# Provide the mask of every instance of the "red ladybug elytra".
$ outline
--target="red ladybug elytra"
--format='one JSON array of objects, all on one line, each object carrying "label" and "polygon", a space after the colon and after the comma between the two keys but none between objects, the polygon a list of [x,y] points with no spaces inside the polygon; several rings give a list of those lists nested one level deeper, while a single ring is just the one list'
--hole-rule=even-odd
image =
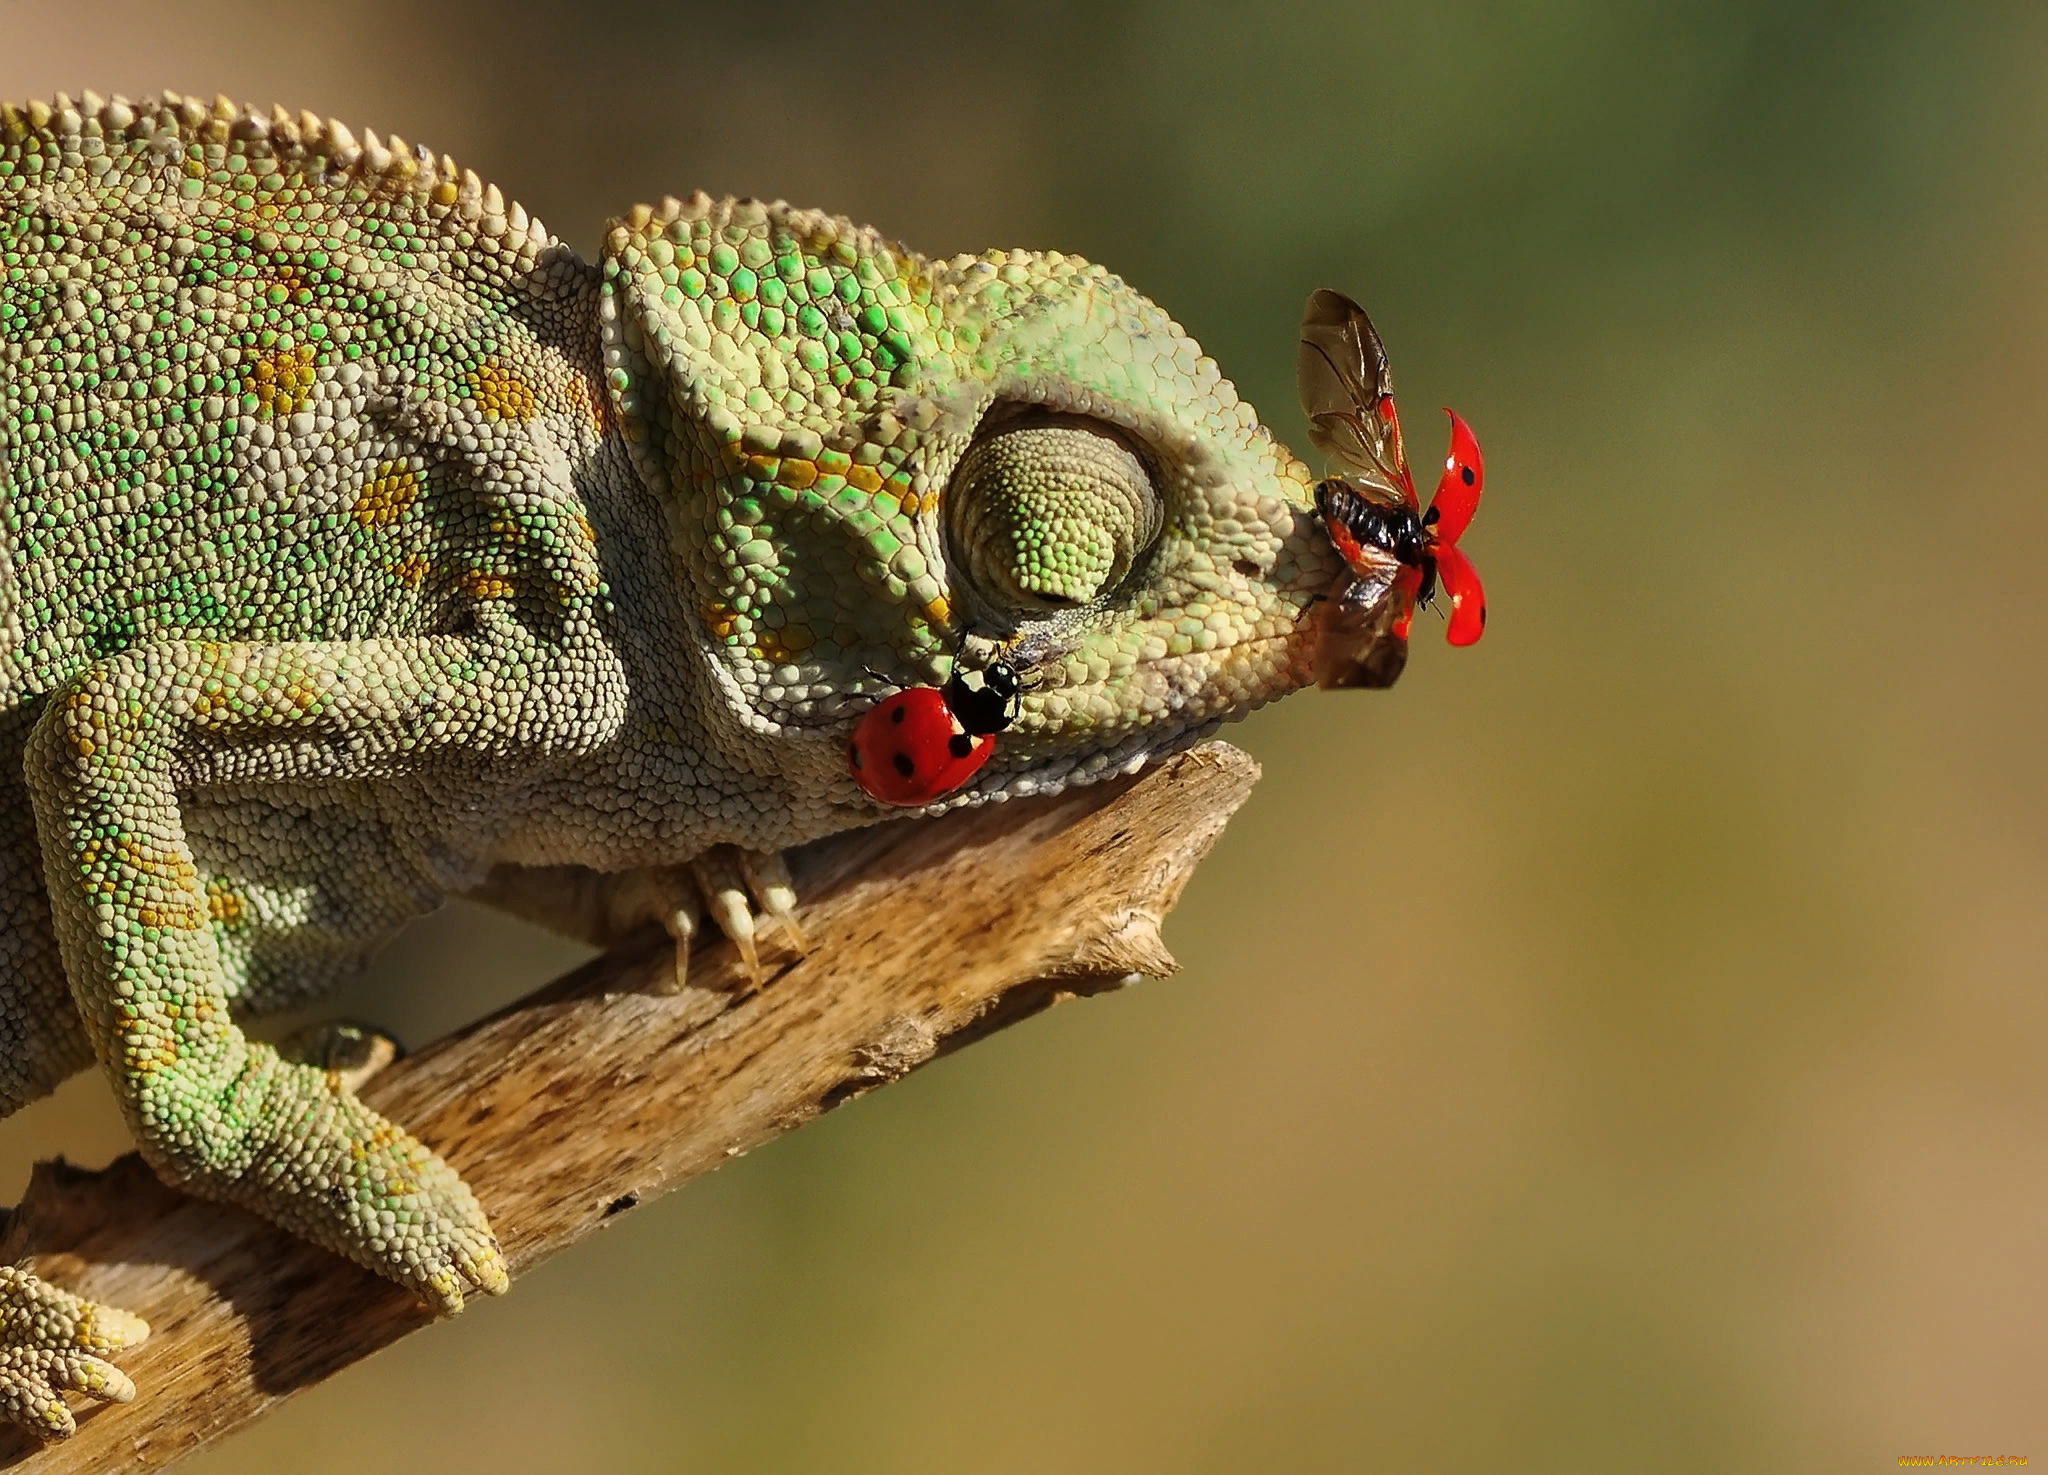
[{"label": "red ladybug elytra", "polygon": [[982,670],[956,671],[943,688],[925,686],[902,689],[882,699],[858,721],[849,743],[849,766],[856,781],[872,798],[896,806],[921,806],[962,788],[993,754],[997,734],[1015,721],[1022,682],[1014,666],[999,660]]}]

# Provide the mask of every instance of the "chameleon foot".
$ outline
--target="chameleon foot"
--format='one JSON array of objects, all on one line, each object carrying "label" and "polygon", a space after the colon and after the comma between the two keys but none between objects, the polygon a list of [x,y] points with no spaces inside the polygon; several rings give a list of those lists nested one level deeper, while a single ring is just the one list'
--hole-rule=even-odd
[{"label": "chameleon foot", "polygon": [[103,1401],[128,1402],[136,1393],[131,1380],[101,1356],[138,1343],[148,1337],[148,1324],[127,1312],[90,1302],[42,1281],[23,1265],[0,1267],[0,1418],[23,1426],[45,1438],[61,1438],[75,1432],[75,1417],[61,1394],[67,1389]]},{"label": "chameleon foot", "polygon": [[759,954],[762,919],[772,921],[796,953],[808,952],[808,941],[797,918],[795,890],[786,863],[780,853],[752,851],[721,844],[689,863],[602,872],[579,866],[532,867],[501,865],[467,895],[599,947],[611,947],[652,921],[667,931],[674,943],[672,971],[656,988],[679,992],[688,981],[689,948],[702,928],[708,906],[712,920],[732,938],[755,987],[765,980]]},{"label": "chameleon foot", "polygon": [[778,852],[756,852],[721,845],[690,862],[690,870],[715,920],[735,945],[756,988],[765,981],[757,953],[754,905],[780,926],[791,945],[800,953],[808,951],[808,942],[796,918],[796,892],[785,861]]},{"label": "chameleon foot", "polygon": [[733,846],[719,846],[692,861],[689,866],[640,870],[619,875],[607,891],[605,936],[623,933],[649,919],[660,923],[676,944],[670,990],[679,991],[687,981],[689,952],[708,907],[714,922],[731,938],[755,987],[764,981],[757,939],[760,934],[756,913],[775,922],[796,952],[808,951],[808,942],[797,919],[795,891],[785,862],[778,853],[745,851]]},{"label": "chameleon foot", "polygon": [[184,1143],[145,1143],[145,1157],[164,1180],[195,1195],[241,1205],[309,1241],[340,1254],[412,1291],[442,1315],[455,1314],[474,1293],[501,1294],[510,1284],[504,1257],[476,1198],[451,1165],[344,1088],[340,1072],[286,1060],[271,1046],[248,1042],[235,1098],[243,1113],[238,1132],[219,1131],[208,1155]]},{"label": "chameleon foot", "polygon": [[280,1039],[275,1047],[282,1058],[290,1062],[311,1065],[334,1074],[345,1091],[354,1092],[383,1069],[406,1054],[402,1045],[391,1035],[358,1021],[336,1020],[306,1026]]}]

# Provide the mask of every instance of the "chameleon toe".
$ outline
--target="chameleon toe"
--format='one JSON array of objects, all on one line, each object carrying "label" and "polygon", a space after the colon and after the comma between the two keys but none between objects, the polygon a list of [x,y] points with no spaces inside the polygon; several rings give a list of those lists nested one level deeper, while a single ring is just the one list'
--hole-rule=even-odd
[{"label": "chameleon toe", "polygon": [[129,1402],[137,1390],[127,1375],[99,1354],[138,1344],[150,1334],[146,1321],[127,1312],[95,1303],[41,1280],[25,1266],[0,1267],[0,1419],[19,1424],[46,1438],[66,1437],[75,1430],[75,1418],[61,1394],[67,1390],[97,1401]]},{"label": "chameleon toe", "polygon": [[785,857],[778,851],[743,851],[738,856],[741,873],[761,911],[777,923],[792,948],[800,954],[809,953],[809,941],[800,924],[796,889]]}]

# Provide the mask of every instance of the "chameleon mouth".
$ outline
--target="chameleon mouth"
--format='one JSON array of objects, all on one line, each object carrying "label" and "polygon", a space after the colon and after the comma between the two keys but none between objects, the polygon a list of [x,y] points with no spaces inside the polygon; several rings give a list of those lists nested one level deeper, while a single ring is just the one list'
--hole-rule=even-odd
[{"label": "chameleon mouth", "polygon": [[1056,722],[1041,726],[1021,725],[1016,742],[1003,748],[983,776],[949,804],[1056,791],[1067,786],[1131,774],[1201,742],[1226,725],[1312,682],[1313,632],[1305,613],[1292,628],[1182,655],[1163,656],[1145,663],[1142,674],[1158,689],[1164,708],[1158,717],[1133,723],[1104,744],[1077,748],[1073,729]]}]

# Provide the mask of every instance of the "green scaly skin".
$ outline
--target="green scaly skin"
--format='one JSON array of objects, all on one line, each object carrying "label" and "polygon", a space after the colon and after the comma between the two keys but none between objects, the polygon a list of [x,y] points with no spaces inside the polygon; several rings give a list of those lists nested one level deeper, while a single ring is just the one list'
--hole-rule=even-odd
[{"label": "green scaly skin", "polygon": [[[1028,661],[1039,678],[986,770],[935,809],[1125,772],[1308,680],[1313,602],[1339,569],[1310,513],[1312,479],[1167,315],[1103,269],[1054,253],[1001,252],[930,262],[840,218],[751,201],[673,200],[615,223],[593,267],[452,161],[334,124],[170,97],[136,104],[90,98],[0,111],[0,732],[27,790],[0,813],[0,1113],[98,1059],[153,1167],[189,1191],[243,1205],[412,1289],[445,1312],[507,1277],[480,1206],[447,1163],[356,1101],[342,1073],[244,1038],[234,1019],[300,1002],[349,971],[380,938],[451,893],[516,894],[519,868],[580,868],[595,936],[633,908],[676,911],[676,868],[726,845],[762,854],[882,817],[849,775],[844,746],[856,718],[892,685],[942,682],[969,631]],[[0,1281],[0,1415],[64,1433],[63,1386],[117,1395],[126,1385],[97,1355],[147,1330],[105,1307],[89,1347],[26,1271]]]}]

